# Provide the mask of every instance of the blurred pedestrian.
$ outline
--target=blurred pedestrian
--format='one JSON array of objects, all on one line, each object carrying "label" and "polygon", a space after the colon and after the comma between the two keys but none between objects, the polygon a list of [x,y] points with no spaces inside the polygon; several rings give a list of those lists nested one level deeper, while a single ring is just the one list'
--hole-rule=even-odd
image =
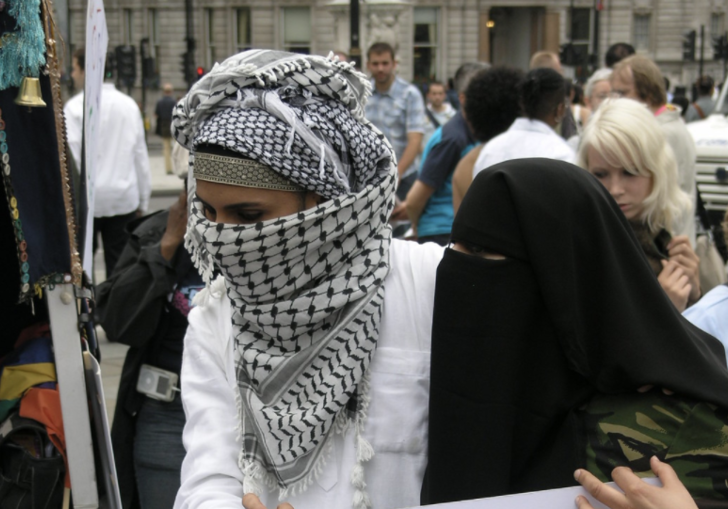
[{"label": "blurred pedestrian", "polygon": [[376,42],[367,51],[367,68],[372,76],[372,95],[366,106],[366,116],[387,138],[394,149],[398,163],[398,172],[400,180],[397,190],[397,195],[400,200],[404,200],[417,175],[418,159],[425,127],[425,105],[421,94],[415,86],[396,75],[396,63],[394,50],[387,42]]},{"label": "blurred pedestrian", "polygon": [[681,311],[700,298],[699,262],[687,236],[677,232],[685,232],[685,222],[693,222],[692,207],[689,196],[677,186],[677,165],[673,154],[650,111],[643,105],[625,98],[604,102],[584,132],[577,163],[599,179],[612,196],[629,222],[660,284],[677,309]]},{"label": "blurred pedestrian", "polygon": [[698,99],[694,102],[690,104],[685,115],[685,121],[688,122],[705,119],[714,112],[715,102],[713,96],[715,85],[713,78],[706,75],[699,78],[695,84],[698,94]]},{"label": "blurred pedestrian", "polygon": [[[422,165],[415,182],[406,197],[406,208],[409,219],[420,243],[434,242],[444,246],[449,242],[449,235],[453,217],[452,198],[452,176],[458,161],[474,147],[476,143],[463,111],[457,111],[450,121],[436,130],[422,154]],[[459,91],[459,100],[462,106],[466,106],[465,91],[473,75],[487,65],[475,62],[462,64],[455,74],[456,87]]]},{"label": "blurred pedestrian", "polygon": [[[179,387],[184,337],[188,326],[187,317],[193,305],[193,297],[205,286],[183,244],[187,223],[187,185],[170,209],[133,221],[129,224],[130,238],[113,273],[97,289],[98,312],[101,324],[109,339],[129,346],[122,371],[111,433],[112,443],[123,508],[155,509],[172,508],[180,482],[180,471],[185,452],[182,441],[185,418]],[[155,374],[164,377],[142,392],[139,387],[145,387],[144,378]],[[183,161],[174,169],[181,178],[187,177],[187,163]],[[156,392],[164,384],[167,395]]]},{"label": "blurred pedestrian", "polygon": [[[666,103],[667,99],[662,75],[658,67],[646,57],[635,55],[622,60],[615,65],[610,81],[613,96],[632,99],[646,104],[656,117],[660,128],[675,156],[678,168],[678,183],[681,189],[690,196],[693,203],[693,217],[695,213],[696,193],[696,161],[697,157],[695,144],[680,115],[680,111],[674,106]],[[680,232],[687,235],[692,245],[695,245],[695,221],[690,221],[685,225],[685,230]]]},{"label": "blurred pedestrian", "polygon": [[456,213],[465,194],[473,179],[473,169],[479,156],[481,147],[496,136],[506,131],[521,114],[521,99],[519,89],[524,77],[524,73],[518,69],[505,66],[500,66],[487,70],[479,71],[471,80],[465,92],[465,105],[464,112],[475,137],[481,144],[460,160],[454,172],[452,185],[453,189],[453,211]]},{"label": "blurred pedestrian", "polygon": [[172,112],[176,102],[173,96],[173,86],[169,83],[163,84],[163,95],[158,101],[155,108],[156,126],[155,134],[162,138],[164,162],[165,162],[165,170],[168,175],[173,173],[171,157],[172,145],[171,128]]},{"label": "blurred pedestrian", "polygon": [[548,68],[536,68],[526,75],[519,87],[523,116],[515,120],[507,131],[490,140],[481,151],[473,172],[473,179],[482,170],[501,162],[513,159],[541,157],[573,162],[576,154],[554,130],[563,118],[568,107],[565,93],[566,85],[564,78],[555,70]]},{"label": "blurred pedestrian", "polygon": [[[98,235],[102,238],[107,278],[113,271],[116,263],[128,239],[127,224],[147,210],[151,193],[151,176],[142,115],[134,100],[116,89],[113,83],[104,81],[101,94],[99,129],[96,154],[94,184],[94,220],[93,251],[97,249]],[[81,153],[83,136],[84,96],[83,91],[70,99],[64,107],[68,145],[77,167],[81,169]],[[72,63],[72,78],[76,88],[82,90],[85,78],[85,51],[81,48],[74,52]]]},{"label": "blurred pedestrian", "polygon": [[440,82],[434,81],[428,84],[426,98],[426,126],[423,138],[422,145],[423,150],[436,130],[450,120],[457,112],[447,100],[445,85]]},{"label": "blurred pedestrian", "polygon": [[585,104],[593,113],[598,110],[601,103],[609,97],[611,93],[610,78],[612,73],[611,69],[599,69],[593,73],[586,83],[584,93],[584,100]]},{"label": "blurred pedestrian", "polygon": [[[556,132],[566,141],[578,133],[577,122],[572,113],[568,87],[565,87],[566,101],[566,109],[564,114],[555,128]],[[539,51],[533,55],[530,61],[529,69],[532,70],[540,68],[552,69],[563,76],[564,71],[558,54],[550,51]]]},{"label": "blurred pedestrian", "polygon": [[635,50],[633,46],[627,43],[620,42],[614,44],[609,47],[605,55],[605,63],[608,68],[612,69],[618,62],[635,54]]}]

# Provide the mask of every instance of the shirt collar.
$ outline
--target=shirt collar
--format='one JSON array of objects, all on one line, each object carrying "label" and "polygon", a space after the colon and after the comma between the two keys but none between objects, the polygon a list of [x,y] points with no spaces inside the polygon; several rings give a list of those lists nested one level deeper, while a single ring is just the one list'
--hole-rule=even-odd
[{"label": "shirt collar", "polygon": [[522,117],[521,118],[517,118],[509,129],[510,130],[517,130],[524,131],[539,132],[545,134],[557,134],[550,126],[539,120]]}]

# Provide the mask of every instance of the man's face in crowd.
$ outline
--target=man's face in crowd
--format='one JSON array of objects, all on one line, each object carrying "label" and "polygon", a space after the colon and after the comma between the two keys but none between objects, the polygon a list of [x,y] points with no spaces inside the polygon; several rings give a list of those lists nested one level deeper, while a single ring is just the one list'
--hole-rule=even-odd
[{"label": "man's face in crowd", "polygon": [[589,97],[585,97],[586,104],[593,112],[597,111],[602,102],[610,97],[611,91],[610,81],[606,80],[602,80],[594,84],[592,91],[592,95]]},{"label": "man's face in crowd", "polygon": [[643,102],[637,94],[630,68],[626,68],[619,73],[613,73],[610,80],[611,94],[614,97],[621,97],[635,100],[641,102]]},{"label": "man's face in crowd", "polygon": [[72,66],[71,77],[73,81],[74,88],[78,90],[83,90],[84,86],[85,73],[83,69],[79,66],[77,58],[72,58]]},{"label": "man's face in crowd", "polygon": [[445,101],[446,95],[445,90],[443,85],[438,84],[434,84],[429,87],[427,95],[427,99],[434,109],[440,109]]},{"label": "man's face in crowd", "polygon": [[390,83],[394,76],[396,65],[392,56],[390,53],[386,51],[382,53],[371,53],[367,63],[367,68],[378,85],[386,85]]},{"label": "man's face in crowd", "polygon": [[314,207],[317,203],[317,195],[310,192],[292,192],[262,189],[224,184],[198,180],[196,192],[197,196],[202,202],[205,217],[209,220],[218,223],[248,225],[290,215]]}]

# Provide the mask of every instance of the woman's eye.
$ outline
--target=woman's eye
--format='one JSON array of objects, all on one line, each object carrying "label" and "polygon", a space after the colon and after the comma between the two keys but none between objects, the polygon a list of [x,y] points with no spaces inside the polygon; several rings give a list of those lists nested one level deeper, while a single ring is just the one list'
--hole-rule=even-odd
[{"label": "woman's eye", "polygon": [[635,175],[626,170],[623,170],[623,175],[626,177],[634,177]]},{"label": "woman's eye", "polygon": [[596,177],[596,178],[601,180],[602,179],[606,178],[607,174],[606,172],[600,171],[595,171],[591,173]]},{"label": "woman's eye", "polygon": [[257,222],[263,215],[263,211],[239,211],[237,214],[241,221],[248,222]]},{"label": "woman's eye", "polygon": [[215,210],[210,207],[205,205],[204,207],[203,205],[203,212],[205,216],[208,220],[214,220],[215,216]]}]

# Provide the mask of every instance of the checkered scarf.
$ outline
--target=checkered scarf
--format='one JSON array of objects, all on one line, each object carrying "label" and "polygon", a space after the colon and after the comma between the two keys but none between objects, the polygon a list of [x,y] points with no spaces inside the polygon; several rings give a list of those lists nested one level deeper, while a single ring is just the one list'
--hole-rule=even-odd
[{"label": "checkered scarf", "polygon": [[[245,62],[245,73],[226,60],[197,85],[210,85],[203,94],[196,85],[177,107],[175,119],[176,137],[193,148],[203,144],[222,146],[267,165],[304,188],[329,199],[320,205],[293,215],[251,225],[214,224],[205,218],[200,201],[192,197],[186,245],[209,284],[215,271],[221,273],[232,305],[236,373],[239,389],[242,448],[240,466],[244,476],[244,491],[261,494],[261,483],[279,487],[281,500],[305,489],[321,471],[326,460],[332,434],[354,425],[358,461],[351,476],[355,489],[355,508],[369,507],[361,463],[370,459],[373,451],[362,435],[368,404],[368,367],[377,344],[383,299],[383,282],[389,271],[390,230],[386,223],[392,209],[396,177],[395,159],[391,146],[378,131],[360,117],[368,89],[364,78],[345,65],[329,59],[288,54],[277,64],[268,60],[272,53],[255,51],[232,57],[235,62]],[[202,117],[191,103],[205,104],[213,96],[216,104]],[[238,89],[216,73],[234,71],[234,81],[246,84]],[[262,88],[255,76],[276,77],[275,87]],[[268,63],[266,74],[253,66],[255,54]],[[358,101],[341,101],[347,89]],[[204,118],[202,125],[196,125],[190,118]]]}]

